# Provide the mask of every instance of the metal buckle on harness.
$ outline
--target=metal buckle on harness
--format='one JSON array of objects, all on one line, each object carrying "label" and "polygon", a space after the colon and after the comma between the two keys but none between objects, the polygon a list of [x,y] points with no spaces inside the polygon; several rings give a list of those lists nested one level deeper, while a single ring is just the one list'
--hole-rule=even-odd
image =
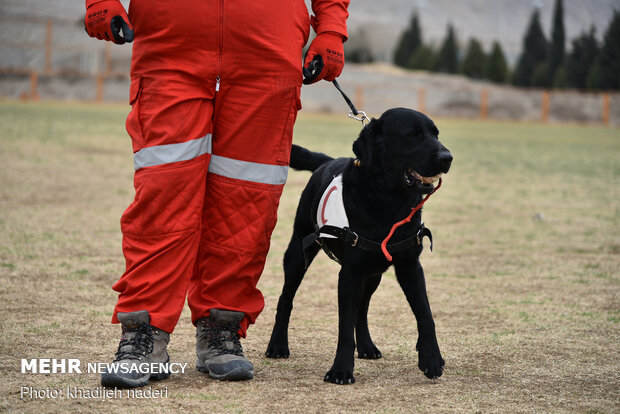
[{"label": "metal buckle on harness", "polygon": [[[359,240],[359,235],[354,231],[348,227],[344,227],[343,229],[344,231],[345,229],[346,233],[345,241],[351,244],[352,247],[356,247],[357,244]],[[350,240],[350,236],[353,235],[355,240],[351,241]]]},{"label": "metal buckle on harness", "polygon": [[416,240],[418,245],[420,245],[423,237],[425,236],[421,233],[423,233],[425,228],[423,221],[416,235]]}]

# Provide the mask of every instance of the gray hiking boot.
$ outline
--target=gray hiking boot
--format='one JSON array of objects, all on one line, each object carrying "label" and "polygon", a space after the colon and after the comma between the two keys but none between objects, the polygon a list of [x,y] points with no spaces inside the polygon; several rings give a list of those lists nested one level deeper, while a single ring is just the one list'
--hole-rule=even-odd
[{"label": "gray hiking boot", "polygon": [[215,309],[210,309],[210,316],[201,319],[196,322],[197,331],[196,336],[197,340],[196,345],[197,359],[196,366],[197,370],[203,373],[208,373],[212,377],[219,380],[245,380],[253,378],[253,364],[244,356],[238,333],[241,321],[244,317],[244,313],[240,312]]},{"label": "gray hiking boot", "polygon": [[118,312],[117,317],[122,326],[122,334],[120,343],[113,362],[101,376],[102,386],[109,387],[130,388],[148,385],[149,380],[160,380],[170,377],[169,364],[169,356],[166,350],[169,339],[169,334],[150,325],[150,317],[148,311],[143,310],[134,312],[124,313]]}]

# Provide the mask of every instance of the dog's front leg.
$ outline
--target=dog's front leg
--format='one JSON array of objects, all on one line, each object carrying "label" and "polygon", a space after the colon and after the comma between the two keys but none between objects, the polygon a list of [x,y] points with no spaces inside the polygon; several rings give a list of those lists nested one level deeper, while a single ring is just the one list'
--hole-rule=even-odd
[{"label": "dog's front leg", "polygon": [[417,322],[419,335],[416,348],[419,354],[419,358],[418,367],[427,377],[432,379],[440,377],[443,373],[444,361],[441,355],[437,340],[434,321],[432,315],[427,295],[424,274],[423,270],[418,258],[408,257],[394,262],[397,279],[402,288],[415,316]]},{"label": "dog's front leg", "polygon": [[332,368],[325,374],[324,381],[339,384],[351,384],[355,382],[353,374],[355,345],[354,334],[354,330],[356,315],[359,305],[362,287],[361,282],[361,277],[353,272],[352,268],[344,267],[340,270],[338,288],[339,327],[337,351]]}]

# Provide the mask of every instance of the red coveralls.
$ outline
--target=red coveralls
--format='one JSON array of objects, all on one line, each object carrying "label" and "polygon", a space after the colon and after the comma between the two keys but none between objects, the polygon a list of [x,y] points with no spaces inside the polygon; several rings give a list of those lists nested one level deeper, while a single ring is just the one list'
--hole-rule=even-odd
[{"label": "red coveralls", "polygon": [[[293,128],[300,102],[302,49],[308,38],[311,21],[304,0],[185,0],[171,3],[165,0],[131,0],[128,13],[135,30],[131,76],[130,101],[132,108],[125,125],[133,143],[135,171],[135,198],[121,218],[126,271],[113,287],[119,294],[112,321],[118,323],[117,312],[149,310],[152,325],[167,332],[173,332],[187,295],[193,322],[207,315],[212,308],[240,311],[246,315],[241,325],[242,336],[264,307],[263,296],[256,286],[263,269],[276,219],[278,203],[287,175]],[[346,36],[347,0],[312,0],[313,25],[317,33],[332,31]]]}]

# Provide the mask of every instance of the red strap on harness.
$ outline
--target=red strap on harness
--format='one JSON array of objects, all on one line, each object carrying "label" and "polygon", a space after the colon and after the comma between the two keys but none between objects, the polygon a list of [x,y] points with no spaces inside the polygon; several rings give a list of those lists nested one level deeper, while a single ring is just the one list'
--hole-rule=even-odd
[{"label": "red strap on harness", "polygon": [[438,184],[433,191],[428,194],[417,206],[413,208],[409,215],[404,219],[394,224],[391,229],[387,237],[382,241],[381,245],[381,249],[384,255],[388,261],[392,262],[392,257],[387,250],[387,244],[389,240],[393,235],[396,229],[401,226],[409,222],[417,211],[421,209],[424,204],[430,197],[433,194],[441,187],[442,181],[440,177]]}]

